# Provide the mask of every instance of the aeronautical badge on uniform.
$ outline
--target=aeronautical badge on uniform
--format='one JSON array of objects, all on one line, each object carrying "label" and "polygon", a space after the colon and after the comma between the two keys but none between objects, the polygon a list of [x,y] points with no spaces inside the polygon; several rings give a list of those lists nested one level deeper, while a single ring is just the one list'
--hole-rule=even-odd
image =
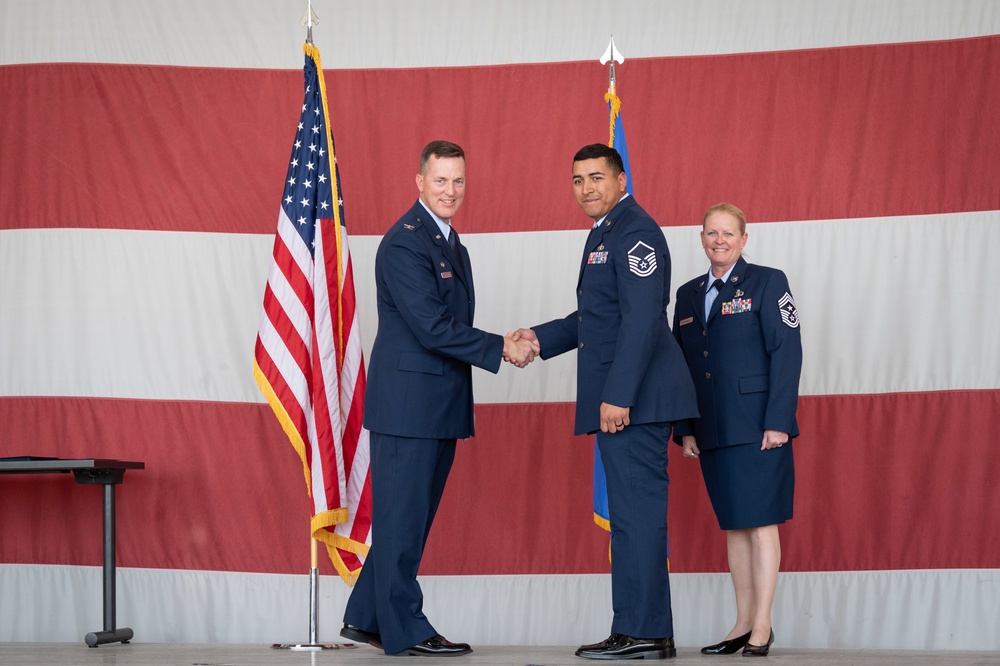
[{"label": "aeronautical badge on uniform", "polygon": [[640,277],[646,277],[654,273],[657,267],[655,250],[651,247],[643,242],[639,240],[628,253],[629,267],[630,271]]},{"label": "aeronautical badge on uniform", "polygon": [[786,291],[782,297],[778,301],[778,307],[781,314],[782,321],[788,326],[792,328],[799,328],[799,318],[794,301],[790,293]]}]

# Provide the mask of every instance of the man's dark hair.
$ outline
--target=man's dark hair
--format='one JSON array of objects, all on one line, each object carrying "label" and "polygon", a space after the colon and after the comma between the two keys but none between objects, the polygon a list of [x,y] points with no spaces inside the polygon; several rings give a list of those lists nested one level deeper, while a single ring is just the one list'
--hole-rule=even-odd
[{"label": "man's dark hair", "polygon": [[624,164],[620,155],[617,150],[605,144],[597,143],[585,146],[578,151],[573,158],[574,163],[580,161],[598,158],[604,158],[608,167],[611,169],[613,176],[617,176],[624,171]]},{"label": "man's dark hair", "polygon": [[465,154],[462,148],[456,144],[448,141],[440,140],[435,140],[426,145],[421,153],[420,162],[420,172],[423,173],[427,163],[432,155],[441,158],[460,158],[465,159]]}]

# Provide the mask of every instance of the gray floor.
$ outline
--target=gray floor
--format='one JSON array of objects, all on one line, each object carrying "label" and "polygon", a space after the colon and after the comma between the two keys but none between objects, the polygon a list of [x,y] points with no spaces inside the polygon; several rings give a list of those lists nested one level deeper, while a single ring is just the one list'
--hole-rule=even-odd
[{"label": "gray floor", "polygon": [[[574,656],[572,647],[531,647],[475,646],[475,653],[463,657],[440,659],[413,657],[390,657],[366,645],[335,644],[333,649],[311,650],[276,649],[268,645],[184,644],[156,644],[146,643],[112,644],[89,648],[82,642],[78,644],[64,643],[0,643],[0,664],[62,666],[66,665],[81,666],[101,664],[123,665],[234,666],[311,666],[315,664],[409,664],[424,665],[443,663],[453,666],[490,664],[504,666],[583,666],[591,662]],[[908,664],[1000,664],[1000,654],[992,652],[848,650],[823,650],[785,649],[775,646],[767,660],[793,664],[843,666],[853,664],[897,665]],[[676,659],[667,663],[730,664],[747,663],[740,655],[711,657],[701,655],[697,648],[680,648]]]}]

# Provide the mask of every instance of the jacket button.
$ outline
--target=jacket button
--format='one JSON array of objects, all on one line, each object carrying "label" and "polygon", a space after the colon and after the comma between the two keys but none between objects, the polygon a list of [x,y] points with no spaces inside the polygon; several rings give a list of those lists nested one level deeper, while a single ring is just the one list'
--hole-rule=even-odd
[{"label": "jacket button", "polygon": [[584,343],[582,342],[579,343],[579,348],[582,349],[584,348]]},{"label": "jacket button", "polygon": [[706,379],[711,379],[711,374],[710,372],[706,372],[705,375]]},{"label": "jacket button", "polygon": [[703,336],[707,336],[707,330],[703,330],[702,332]]},{"label": "jacket button", "polygon": [[582,316],[578,316],[578,323],[582,323]]},{"label": "jacket button", "polygon": [[579,289],[577,293],[578,293],[578,296],[582,296],[583,291],[581,290],[583,289]]},{"label": "jacket button", "polygon": [[706,349],[704,352],[703,350],[703,355],[704,357],[708,357],[709,353]]}]

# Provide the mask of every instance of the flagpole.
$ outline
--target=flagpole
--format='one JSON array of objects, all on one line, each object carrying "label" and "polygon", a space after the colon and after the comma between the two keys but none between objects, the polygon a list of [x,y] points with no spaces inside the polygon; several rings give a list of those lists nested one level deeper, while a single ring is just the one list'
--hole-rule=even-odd
[{"label": "flagpole", "polygon": [[[593,506],[594,522],[600,527],[610,533],[612,530],[610,522],[610,513],[608,504],[606,475],[596,435],[594,445],[593,492]],[[620,110],[620,102],[616,94],[616,78],[615,63],[624,63],[624,57],[617,49],[612,35],[606,50],[599,61],[602,65],[610,63],[608,91],[604,98],[608,105],[609,115],[609,147],[619,148],[614,126]],[[622,149],[618,151],[622,156],[626,175],[628,192],[632,193],[632,182],[628,164],[627,153],[624,149],[624,132],[622,132]],[[611,545],[609,541],[608,558],[611,562]]]},{"label": "flagpole", "polygon": [[309,624],[309,637],[311,645],[318,645],[318,632],[317,619],[319,578],[318,561],[318,541],[310,536],[311,548],[310,579],[310,601]]},{"label": "flagpole", "polygon": [[629,166],[629,158],[624,133],[624,127],[620,118],[621,100],[617,97],[616,86],[616,69],[615,64],[624,64],[624,57],[618,50],[614,42],[612,35],[605,53],[599,60],[601,64],[610,63],[609,72],[609,87],[605,99],[609,106],[609,146],[615,148],[621,156],[627,179],[626,189],[629,194],[634,194],[632,178]]},{"label": "flagpole", "polygon": [[271,645],[273,649],[287,649],[295,651],[318,651],[330,649],[352,649],[357,646],[352,643],[319,643],[318,638],[318,598],[319,582],[318,551],[319,541],[310,535],[310,544],[309,605],[309,643],[301,644],[276,643]]},{"label": "flagpole", "polygon": [[[276,643],[271,646],[275,649],[288,649],[298,651],[319,651],[327,649],[349,649],[357,647],[352,643],[340,644],[318,643],[318,606],[319,584],[318,549],[319,542],[312,535],[312,526],[310,521],[310,562],[309,585],[309,644],[282,644]],[[312,2],[308,0],[306,12],[301,21],[302,25],[306,27],[306,44],[313,46],[312,27],[318,23],[318,17],[312,9]]]},{"label": "flagpole", "polygon": [[305,15],[303,18],[303,25],[305,25],[307,29],[306,43],[310,45],[314,45],[312,33],[312,28],[314,24],[318,23],[318,18],[313,11],[312,8],[311,0],[308,0],[307,5],[307,10]]},{"label": "flagpole", "polygon": [[617,49],[612,35],[610,39],[609,44],[605,52],[599,61],[603,65],[610,61],[609,76],[609,95],[616,95],[616,85],[615,62],[624,63],[624,57]]}]

